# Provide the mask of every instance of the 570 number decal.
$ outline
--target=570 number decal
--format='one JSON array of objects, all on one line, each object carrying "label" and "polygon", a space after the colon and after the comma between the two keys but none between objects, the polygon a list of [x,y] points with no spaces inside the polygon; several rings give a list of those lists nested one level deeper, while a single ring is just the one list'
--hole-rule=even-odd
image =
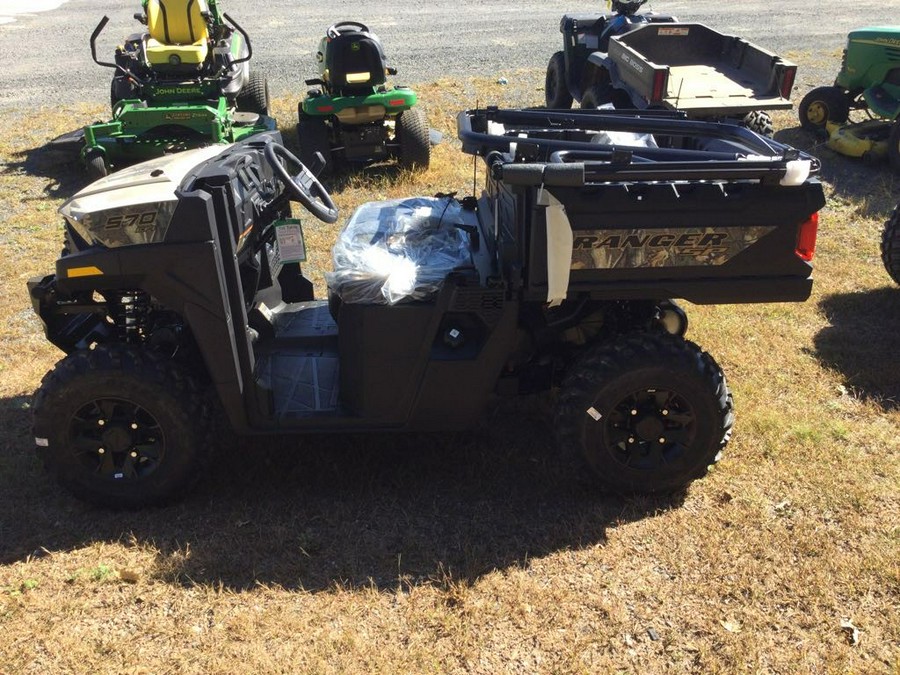
[{"label": "570 number decal", "polygon": [[105,224],[105,229],[110,230],[115,229],[135,227],[140,230],[148,229],[153,226],[156,221],[157,215],[157,210],[137,213],[127,214],[116,214],[108,217]]}]

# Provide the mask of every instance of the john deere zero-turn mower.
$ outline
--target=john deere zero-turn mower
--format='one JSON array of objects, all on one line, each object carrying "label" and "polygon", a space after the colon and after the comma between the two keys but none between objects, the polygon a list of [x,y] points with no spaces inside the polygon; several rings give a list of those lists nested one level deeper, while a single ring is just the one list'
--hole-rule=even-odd
[{"label": "john deere zero-turn mower", "polygon": [[96,40],[110,19],[104,16],[90,37],[92,57],[97,64],[116,69],[111,85],[112,118],[109,122],[92,124],[84,129],[84,144],[80,157],[94,176],[105,176],[111,167],[211,143],[234,142],[261,131],[275,129],[275,121],[268,116],[268,89],[265,77],[248,69],[252,51],[247,33],[226,13],[220,12],[216,0],[142,0],[142,12],[134,17],[148,28],[146,32],[133,34],[116,50],[113,64],[97,58]]},{"label": "john deere zero-turn mower", "polygon": [[[803,98],[798,111],[801,125],[806,130],[828,134],[828,146],[839,153],[869,161],[875,161],[887,157],[895,171],[900,171],[900,26],[867,27],[849,33],[840,71],[833,86],[816,87]],[[861,122],[848,122],[852,110],[866,111],[871,119]]]},{"label": "john deere zero-turn mower", "polygon": [[387,66],[380,39],[363,24],[353,21],[342,21],[329,27],[320,42],[317,54],[320,76],[305,82],[312,87],[298,106],[298,132],[300,147],[300,159],[308,166],[317,166],[316,153],[321,153],[326,162],[325,170],[333,169],[336,162],[371,162],[395,157],[403,168],[427,169],[430,161],[430,135],[425,115],[420,108],[414,108],[418,96],[408,87],[387,85],[386,75],[396,75],[396,70]]}]

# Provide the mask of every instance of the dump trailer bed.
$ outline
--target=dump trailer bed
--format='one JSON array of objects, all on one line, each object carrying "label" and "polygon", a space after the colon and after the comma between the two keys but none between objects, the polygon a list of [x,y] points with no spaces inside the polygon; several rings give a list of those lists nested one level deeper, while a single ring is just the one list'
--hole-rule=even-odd
[{"label": "dump trailer bed", "polygon": [[563,112],[486,109],[461,112],[457,121],[464,152],[483,156],[488,168],[487,186],[479,207],[480,218],[492,221],[501,275],[529,299],[556,302],[584,295],[603,300],[681,298],[700,304],[805,300],[811,292],[811,258],[815,243],[818,210],[825,204],[822,186],[815,177],[819,162],[806,154],[733,124],[692,121],[666,112],[642,116],[601,111]]},{"label": "dump trailer bed", "polygon": [[628,93],[634,105],[640,108],[655,106],[686,111],[692,117],[736,116],[756,110],[789,109],[792,105],[789,98],[798,67],[773,53],[738,37],[720,33],[700,23],[671,23],[667,24],[649,24],[610,39],[608,54],[597,52],[588,57],[591,62],[608,69],[612,86]]}]

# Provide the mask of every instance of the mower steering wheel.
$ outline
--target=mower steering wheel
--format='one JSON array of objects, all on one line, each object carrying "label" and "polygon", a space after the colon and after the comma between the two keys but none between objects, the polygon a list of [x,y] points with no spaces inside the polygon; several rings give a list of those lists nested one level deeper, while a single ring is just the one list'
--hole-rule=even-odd
[{"label": "mower steering wheel", "polygon": [[343,33],[358,29],[362,32],[369,32],[368,27],[362,23],[354,21],[343,21],[331,25],[326,31],[326,36],[332,39],[335,39]]},{"label": "mower steering wheel", "polygon": [[[299,159],[282,145],[271,141],[265,147],[265,157],[270,164],[292,198],[304,206],[310,213],[323,222],[330,224],[336,222],[338,218],[338,210],[328,192],[320,182]],[[300,167],[300,172],[292,176],[279,158],[282,158]]]}]

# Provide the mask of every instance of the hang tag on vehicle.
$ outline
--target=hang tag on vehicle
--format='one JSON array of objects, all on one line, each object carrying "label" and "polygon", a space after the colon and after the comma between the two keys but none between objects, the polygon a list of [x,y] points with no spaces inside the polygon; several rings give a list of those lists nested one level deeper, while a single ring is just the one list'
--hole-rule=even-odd
[{"label": "hang tag on vehicle", "polygon": [[593,407],[588,408],[586,412],[590,417],[596,421],[598,421],[602,418],[602,414],[598,411]]},{"label": "hang tag on vehicle", "polygon": [[283,264],[297,263],[306,261],[306,249],[300,219],[285,219],[274,222],[276,238],[276,250],[277,262]]}]

